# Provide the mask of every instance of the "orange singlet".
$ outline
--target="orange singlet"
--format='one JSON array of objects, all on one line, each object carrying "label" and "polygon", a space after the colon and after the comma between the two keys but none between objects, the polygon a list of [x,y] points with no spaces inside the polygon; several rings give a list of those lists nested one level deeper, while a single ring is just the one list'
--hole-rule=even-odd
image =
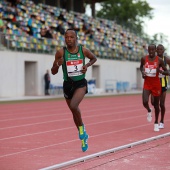
[{"label": "orange singlet", "polygon": [[146,56],[145,59],[145,63],[144,67],[146,75],[144,80],[144,84],[143,88],[146,90],[150,90],[153,96],[159,96],[161,93],[161,85],[159,75],[158,77],[159,73],[158,71],[159,65],[159,58],[157,55],[153,61],[151,61],[149,60],[149,56]]}]

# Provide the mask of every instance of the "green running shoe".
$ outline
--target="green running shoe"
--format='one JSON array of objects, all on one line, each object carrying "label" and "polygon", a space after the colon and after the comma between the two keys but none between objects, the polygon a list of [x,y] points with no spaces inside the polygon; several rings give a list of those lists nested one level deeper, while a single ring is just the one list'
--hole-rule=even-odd
[{"label": "green running shoe", "polygon": [[82,151],[84,152],[88,150],[88,145],[87,141],[88,141],[89,136],[86,132],[86,135],[84,139],[80,141],[82,141]]}]

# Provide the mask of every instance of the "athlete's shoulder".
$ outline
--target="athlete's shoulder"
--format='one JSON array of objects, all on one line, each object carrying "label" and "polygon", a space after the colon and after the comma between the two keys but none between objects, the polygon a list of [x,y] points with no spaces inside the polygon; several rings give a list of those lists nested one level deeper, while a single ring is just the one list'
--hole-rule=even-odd
[{"label": "athlete's shoulder", "polygon": [[64,48],[65,47],[61,48],[58,50],[57,50],[55,55],[58,56],[62,57],[64,53]]},{"label": "athlete's shoulder", "polygon": [[89,52],[90,50],[87,48],[83,46],[82,45],[82,50],[84,54]]},{"label": "athlete's shoulder", "polygon": [[166,61],[166,63],[170,65],[170,57],[168,56],[164,56],[164,57]]},{"label": "athlete's shoulder", "polygon": [[158,57],[158,61],[160,65],[164,65],[164,61],[163,58]]},{"label": "athlete's shoulder", "polygon": [[146,60],[148,57],[148,55],[146,55],[142,57],[141,60]]}]

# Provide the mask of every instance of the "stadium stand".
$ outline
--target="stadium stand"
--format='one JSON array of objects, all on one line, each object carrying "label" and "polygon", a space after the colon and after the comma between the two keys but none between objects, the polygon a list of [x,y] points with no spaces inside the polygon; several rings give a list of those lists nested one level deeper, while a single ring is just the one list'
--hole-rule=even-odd
[{"label": "stadium stand", "polygon": [[2,20],[4,24],[4,28],[1,30],[0,35],[1,46],[2,46],[10,50],[31,52],[40,53],[54,54],[57,49],[64,45],[63,40],[64,40],[63,31],[69,28],[74,28],[77,32],[79,37],[78,42],[86,47],[91,49],[91,51],[95,53],[97,57],[110,59],[121,60],[139,61],[142,56],[146,54],[147,50],[147,43],[141,38],[137,36],[133,33],[112,21],[96,18],[90,17],[84,14],[78,13],[72,11],[68,12],[64,9],[56,7],[43,4],[42,3],[36,4],[32,1],[26,0],[22,0],[17,3],[16,7],[7,1],[0,1],[1,5],[0,11]]}]

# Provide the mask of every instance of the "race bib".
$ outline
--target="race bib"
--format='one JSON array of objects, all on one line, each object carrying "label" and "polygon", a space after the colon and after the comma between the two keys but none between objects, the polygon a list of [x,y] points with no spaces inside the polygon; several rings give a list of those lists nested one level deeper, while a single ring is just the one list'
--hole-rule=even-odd
[{"label": "race bib", "polygon": [[68,77],[78,76],[84,74],[81,72],[83,65],[83,60],[79,59],[81,60],[74,60],[68,61],[66,62],[67,70]]},{"label": "race bib", "polygon": [[147,67],[149,68],[145,68],[145,72],[148,77],[156,77],[156,73],[157,69],[152,67]]}]

